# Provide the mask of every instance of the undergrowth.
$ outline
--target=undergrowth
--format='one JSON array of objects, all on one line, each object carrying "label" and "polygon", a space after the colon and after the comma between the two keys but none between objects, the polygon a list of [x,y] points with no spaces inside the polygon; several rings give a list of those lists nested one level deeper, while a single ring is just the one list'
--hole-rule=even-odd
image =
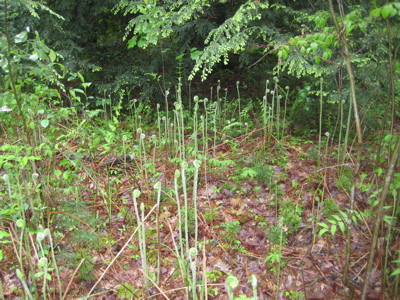
[{"label": "undergrowth", "polygon": [[[298,262],[296,255],[291,255],[290,247],[306,247],[300,251],[313,252],[322,238],[339,244],[349,228],[347,197],[351,190],[352,165],[338,166],[336,158],[328,153],[328,142],[321,147],[312,145],[312,141],[289,136],[287,124],[279,123],[287,116],[275,108],[272,114],[248,100],[225,102],[220,99],[193,99],[193,111],[186,108],[178,96],[168,121],[165,112],[158,110],[156,116],[147,111],[144,119],[133,110],[125,118],[120,107],[77,111],[79,106],[71,110],[61,108],[56,121],[57,109],[46,108],[43,112],[26,115],[32,137],[30,145],[15,137],[16,128],[9,128],[1,137],[3,144],[0,148],[0,165],[3,185],[0,190],[1,227],[0,240],[3,246],[0,255],[4,272],[19,277],[13,288],[3,281],[3,295],[24,295],[29,299],[78,296],[82,297],[114,292],[119,298],[128,299],[155,295],[182,296],[199,299],[226,293],[233,299],[254,299],[266,288],[278,296],[284,278],[288,278],[288,266]],[[373,170],[373,177],[364,174],[356,191],[358,207],[351,220],[351,229],[368,235],[383,176],[382,161],[376,161],[380,166]],[[391,201],[386,207],[385,228],[390,228],[387,237],[393,244],[398,238],[396,233],[398,208],[397,197],[398,182],[394,181],[390,188]],[[398,257],[388,246],[385,267],[388,283],[398,276]],[[242,264],[251,269],[251,282],[246,284],[236,266]],[[284,290],[286,298],[295,299],[304,295],[293,286]],[[31,238],[46,229],[46,244],[40,245]],[[382,155],[389,155],[393,144],[382,150]],[[235,279],[247,287],[239,291]],[[147,109],[146,104],[140,104],[141,112]],[[268,107],[273,103],[260,101]],[[149,121],[153,116],[157,123]]]}]

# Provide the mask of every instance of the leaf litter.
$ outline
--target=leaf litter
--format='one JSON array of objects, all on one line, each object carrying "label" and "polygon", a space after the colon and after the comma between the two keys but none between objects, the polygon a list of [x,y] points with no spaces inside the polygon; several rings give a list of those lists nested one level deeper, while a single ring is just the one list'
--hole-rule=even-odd
[{"label": "leaf litter", "polygon": [[[252,288],[248,280],[251,275],[256,274],[258,282],[257,288],[259,299],[304,299],[346,299],[348,291],[342,282],[345,254],[346,238],[338,227],[335,234],[318,236],[317,223],[327,221],[328,214],[348,208],[349,196],[338,175],[334,159],[325,161],[326,168],[318,169],[316,160],[309,157],[300,145],[293,145],[290,141],[284,142],[284,150],[275,147],[261,152],[266,156],[253,165],[255,152],[260,149],[261,142],[256,138],[233,148],[226,146],[215,154],[223,159],[231,159],[237,161],[239,157],[249,157],[250,161],[243,161],[241,165],[227,165],[223,169],[210,167],[201,179],[197,193],[199,216],[199,241],[203,242],[197,265],[199,277],[204,271],[215,276],[207,276],[207,285],[210,292],[208,299],[228,299],[224,282],[227,275],[232,274],[239,279],[240,284],[235,293],[253,297]],[[93,276],[80,276],[70,260],[71,267],[61,268],[62,281],[69,284],[67,299],[78,299],[87,295],[93,287],[102,295],[90,299],[124,299],[120,286],[126,285],[133,294],[133,299],[144,299],[146,294],[137,235],[129,240],[136,227],[132,196],[132,187],[142,187],[142,194],[138,201],[147,205],[146,213],[157,202],[148,184],[138,174],[139,162],[126,161],[116,154],[112,153],[99,155],[98,159],[84,159],[79,161],[80,166],[78,175],[82,198],[92,213],[106,223],[96,228],[84,221],[74,225],[82,229],[96,231],[101,240],[96,247],[90,249],[76,241],[75,228],[61,228],[63,234],[58,238],[59,252],[66,254],[64,262],[68,262],[68,254],[76,251],[77,247],[86,249],[91,258]],[[160,171],[163,188],[163,198],[160,204],[160,224],[159,237],[156,236],[156,221],[154,217],[146,220],[146,241],[149,257],[149,273],[156,273],[156,252],[160,251],[161,265],[160,280],[157,288],[152,287],[148,298],[159,299],[185,299],[185,287],[174,252],[179,241],[177,207],[173,194],[167,192],[173,189],[174,173],[179,166],[167,159],[168,153],[159,153],[155,168]],[[352,264],[350,268],[350,278],[359,293],[362,283],[362,277],[368,255],[372,224],[371,218],[366,216],[351,228],[352,244]],[[3,293],[7,299],[17,299],[22,288],[12,271],[2,271]],[[378,299],[381,287],[381,272],[378,266],[373,272],[370,299]],[[238,177],[235,170],[249,166],[259,166],[259,175]],[[5,247],[2,269],[12,270],[13,258],[10,250]],[[365,209],[370,191],[358,193],[356,205]],[[285,219],[296,206],[298,220]],[[229,224],[237,224],[238,230],[230,233]],[[283,209],[283,201],[289,202],[289,208]],[[326,199],[330,201],[331,211],[327,208]],[[393,244],[399,245],[398,235]],[[62,264],[62,254],[57,257]],[[272,166],[269,170],[262,165]]]}]

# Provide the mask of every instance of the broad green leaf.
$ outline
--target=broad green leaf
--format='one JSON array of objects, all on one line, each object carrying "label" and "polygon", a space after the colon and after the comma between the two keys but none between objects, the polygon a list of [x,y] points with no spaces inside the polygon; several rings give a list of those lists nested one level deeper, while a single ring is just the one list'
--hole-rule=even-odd
[{"label": "broad green leaf", "polygon": [[323,59],[328,60],[329,60],[331,56],[329,52],[328,51],[324,51],[322,57]]},{"label": "broad green leaf", "polygon": [[314,21],[316,25],[321,27],[325,27],[326,23],[326,19],[320,16],[317,16]]},{"label": "broad green leaf", "polygon": [[70,91],[72,91],[80,93],[85,94],[83,90],[81,89],[75,88]]},{"label": "broad green leaf", "polygon": [[145,35],[144,35],[140,37],[140,39],[137,44],[139,48],[140,47],[141,48],[145,46],[146,44],[146,42],[147,40]]},{"label": "broad green leaf", "polygon": [[34,278],[37,278],[43,276],[44,272],[39,272],[35,274],[34,273]]},{"label": "broad green leaf", "polygon": [[24,31],[20,33],[15,36],[15,43],[21,43],[26,41],[27,39],[27,33],[28,32]]},{"label": "broad green leaf", "polygon": [[315,57],[315,62],[319,65],[321,61],[320,57],[316,56]]},{"label": "broad green leaf", "polygon": [[318,48],[318,44],[314,42],[310,44],[311,49],[312,49],[315,53]]},{"label": "broad green leaf", "polygon": [[393,226],[393,222],[395,221],[395,218],[391,216],[383,216],[383,221],[387,223],[389,226]]},{"label": "broad green leaf", "polygon": [[93,82],[82,82],[82,86],[85,88],[89,87],[92,83]]},{"label": "broad green leaf", "polygon": [[318,234],[319,238],[320,237],[329,230],[326,228],[323,229],[321,229]]},{"label": "broad green leaf", "polygon": [[55,51],[51,50],[50,49],[49,57],[51,62],[54,62],[56,59],[56,55]]},{"label": "broad green leaf", "polygon": [[201,51],[195,51],[191,52],[190,56],[192,60],[196,60],[200,57],[203,52]]},{"label": "broad green leaf", "polygon": [[395,270],[389,275],[391,276],[395,276],[400,274],[400,268]]},{"label": "broad green leaf", "polygon": [[377,8],[375,9],[370,12],[370,16],[375,17],[380,17],[381,15],[381,8]]},{"label": "broad green leaf", "polygon": [[392,4],[388,4],[384,6],[383,5],[381,13],[383,18],[391,17],[396,15],[397,14],[397,10],[394,8]]},{"label": "broad green leaf", "polygon": [[137,41],[137,36],[135,36],[131,38],[128,42],[128,46],[127,48],[129,49],[134,47],[135,45],[136,47]]},{"label": "broad green leaf", "polygon": [[290,40],[289,38],[289,43],[294,46],[301,44],[300,43],[299,39],[291,38]]},{"label": "broad green leaf", "polygon": [[4,238],[5,237],[9,237],[10,235],[10,234],[4,231],[0,230],[0,239]]},{"label": "broad green leaf", "polygon": [[282,57],[285,61],[288,57],[288,52],[286,50],[282,50]]},{"label": "broad green leaf", "polygon": [[333,44],[335,40],[335,36],[333,35],[327,35],[326,40],[325,38],[325,43],[329,42],[329,44]]},{"label": "broad green leaf", "polygon": [[326,34],[321,33],[320,35],[319,33],[318,40],[322,42],[325,41],[325,40],[327,36]]},{"label": "broad green leaf", "polygon": [[325,228],[329,228],[330,227],[326,224],[321,222],[318,222],[317,225],[321,225],[320,226]]}]

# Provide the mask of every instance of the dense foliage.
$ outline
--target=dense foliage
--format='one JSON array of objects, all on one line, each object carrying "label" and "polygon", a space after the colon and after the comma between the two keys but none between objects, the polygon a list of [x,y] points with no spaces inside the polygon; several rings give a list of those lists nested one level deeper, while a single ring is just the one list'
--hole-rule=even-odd
[{"label": "dense foliage", "polygon": [[[114,288],[120,298],[151,296],[150,285],[161,294],[164,287],[195,299],[221,290],[207,290],[210,281],[221,283],[225,279],[226,293],[231,300],[239,277],[251,274],[225,265],[234,255],[251,254],[253,275],[240,299],[257,299],[257,286],[269,297],[301,299],[301,288],[283,293],[281,277],[299,279],[298,274],[288,275],[284,252],[290,243],[318,257],[313,247],[317,239],[326,240],[340,248],[340,264],[323,269],[324,277],[341,286],[329,291],[335,297],[373,297],[375,287],[383,298],[395,296],[399,291],[398,227],[400,175],[397,163],[400,144],[398,121],[400,117],[399,93],[400,3],[383,1],[197,0],[102,0],[68,1],[4,0],[0,5],[0,172],[4,186],[0,186],[0,242],[8,247],[0,250],[0,262],[9,276],[18,278],[17,290],[7,290],[8,295],[24,294],[28,300],[46,296],[66,298],[74,278],[88,282],[98,279],[89,295],[121,255],[126,255],[143,272],[136,274],[129,264],[117,267],[130,271],[131,278],[140,278],[142,283],[122,283]],[[109,263],[101,275],[97,274],[99,257],[89,251],[110,255],[101,261]],[[167,278],[180,277],[179,285],[168,281],[161,267],[175,270]],[[218,269],[210,269],[205,248],[218,263]],[[306,259],[295,268],[311,268],[316,262]],[[380,270],[372,270],[373,260],[379,260]],[[66,287],[61,280],[62,276],[73,278]],[[311,249],[302,241],[312,239]],[[15,257],[9,264],[2,257]]]}]

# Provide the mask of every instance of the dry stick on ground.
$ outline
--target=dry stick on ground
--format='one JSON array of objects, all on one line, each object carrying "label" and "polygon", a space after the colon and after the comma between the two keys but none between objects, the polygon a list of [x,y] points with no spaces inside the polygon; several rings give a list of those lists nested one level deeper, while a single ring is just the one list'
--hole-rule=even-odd
[{"label": "dry stick on ground", "polygon": [[144,222],[151,214],[157,207],[157,205],[154,205],[153,207],[145,217],[139,225],[128,239],[124,245],[121,249],[109,264],[102,274],[93,286],[89,292],[87,296],[88,298],[99,283],[116,260],[122,253],[128,245],[137,232],[140,227]]},{"label": "dry stick on ground", "polygon": [[399,155],[400,147],[400,133],[397,137],[397,141],[388,167],[387,174],[385,178],[385,183],[382,192],[380,196],[377,214],[374,224],[372,239],[370,249],[370,254],[368,260],[365,278],[364,279],[364,283],[361,298],[362,300],[366,299],[367,295],[373,262],[377,244],[379,229],[382,222],[383,216],[383,207],[387,196],[389,192],[389,189],[396,163]]},{"label": "dry stick on ground", "polygon": [[156,283],[156,282],[151,279],[141,268],[140,270],[145,277],[150,281],[152,282],[155,287],[159,290],[160,294],[164,296],[167,300],[170,300],[167,296]]},{"label": "dry stick on ground", "polygon": [[68,284],[64,292],[64,296],[63,296],[62,300],[66,299],[68,292],[70,288],[70,286],[71,286],[76,274],[85,260],[85,258],[83,258],[78,265],[74,271]]}]

